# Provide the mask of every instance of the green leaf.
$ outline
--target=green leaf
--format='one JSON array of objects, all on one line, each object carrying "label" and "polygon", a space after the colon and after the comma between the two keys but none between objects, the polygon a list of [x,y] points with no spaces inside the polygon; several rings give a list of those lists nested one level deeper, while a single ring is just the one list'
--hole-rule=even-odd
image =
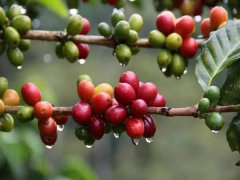
[{"label": "green leaf", "polygon": [[68,13],[68,10],[66,6],[62,0],[32,0],[32,2],[35,2],[49,9],[59,15],[63,17],[67,17]]},{"label": "green leaf", "polygon": [[202,43],[202,48],[201,52],[197,58],[197,62],[195,72],[196,76],[201,87],[205,90],[211,85],[214,78],[222,71],[227,67],[234,63],[236,60],[240,58],[240,22],[236,21],[230,20],[226,26],[217,31],[211,33],[210,38],[206,41]]}]

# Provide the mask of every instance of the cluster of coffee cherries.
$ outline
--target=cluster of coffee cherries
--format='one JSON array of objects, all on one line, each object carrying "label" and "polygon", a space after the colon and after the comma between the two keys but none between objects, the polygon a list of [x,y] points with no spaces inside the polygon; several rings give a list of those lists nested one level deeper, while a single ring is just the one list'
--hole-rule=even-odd
[{"label": "cluster of coffee cherries", "polygon": [[124,13],[120,10],[114,9],[112,14],[111,17],[111,23],[114,28],[114,31],[112,31],[111,26],[104,22],[101,22],[98,26],[98,30],[100,34],[106,38],[113,38],[117,44],[114,50],[114,54],[115,54],[120,64],[120,65],[125,66],[128,64],[132,56],[138,53],[140,49],[136,47],[130,45],[136,42],[139,38],[138,32],[142,29],[143,25],[143,19],[141,15],[137,14],[132,14],[129,19],[128,22],[125,18],[125,17]]},{"label": "cluster of coffee cherries", "polygon": [[66,29],[67,33],[66,38],[63,38],[62,41],[57,43],[55,51],[58,58],[65,58],[71,63],[73,63],[77,61],[81,64],[84,64],[89,54],[90,49],[88,44],[80,43],[76,43],[72,41],[68,40],[66,40],[68,36],[83,35],[87,35],[90,30],[91,25],[87,18],[82,17],[78,14],[73,14],[68,20],[67,28]]},{"label": "cluster of coffee cherries", "polygon": [[0,131],[5,132],[10,132],[14,127],[14,120],[11,114],[5,113],[5,106],[18,106],[20,99],[18,93],[13,89],[8,89],[8,82],[6,78],[4,77],[0,77]]},{"label": "cluster of coffee cherries", "polygon": [[227,24],[228,20],[228,13],[223,7],[219,6],[214,6],[210,11],[210,13],[209,18],[205,18],[201,23],[201,28],[202,34],[204,38],[208,38],[210,34],[211,31],[214,31],[223,27]]},{"label": "cluster of coffee cherries", "polygon": [[178,79],[187,72],[186,68],[188,63],[186,58],[190,58],[194,57],[197,51],[198,46],[198,42],[193,38],[191,36],[194,31],[195,27],[194,21],[192,17],[187,15],[180,17],[176,20],[173,13],[169,11],[163,11],[157,16],[156,20],[156,24],[157,30],[152,30],[149,34],[148,38],[149,42],[152,46],[162,48],[159,53],[157,57],[157,61],[160,69],[167,77],[174,75]]},{"label": "cluster of coffee cherries", "polygon": [[198,104],[198,109],[200,117],[204,118],[205,119],[205,123],[210,130],[214,133],[216,134],[217,133],[223,128],[224,124],[224,120],[222,116],[217,112],[209,112],[209,108],[216,106],[218,104],[220,96],[220,91],[218,87],[216,86],[210,86],[204,93],[204,98],[201,99]]},{"label": "cluster of coffee cherries", "polygon": [[23,106],[18,110],[17,115],[17,119],[21,122],[25,123],[31,121],[35,118],[38,119],[38,128],[40,132],[40,137],[42,141],[46,146],[48,148],[52,148],[57,139],[57,130],[62,131],[64,127],[64,125],[68,120],[68,116],[66,115],[54,114],[53,111],[53,105],[46,101],[42,101],[42,97],[41,93],[39,89],[35,84],[31,82],[28,82],[24,84],[23,85],[21,89],[21,94],[24,101],[27,105],[28,106]]},{"label": "cluster of coffee cherries", "polygon": [[24,51],[28,50],[31,44],[31,40],[25,40],[20,38],[20,35],[27,33],[31,28],[31,20],[28,16],[21,14],[22,8],[21,6],[15,4],[11,5],[8,10],[5,14],[4,8],[0,7],[0,27],[3,31],[3,41],[0,41],[0,55],[2,55],[5,51],[7,45],[7,55],[8,59],[12,65],[17,67],[20,70],[24,61],[24,57],[22,51]]},{"label": "cluster of coffee cherries", "polygon": [[149,82],[144,83],[139,81],[138,77],[133,71],[127,71],[120,75],[119,82],[114,89],[108,83],[104,83],[94,87],[90,77],[86,75],[81,75],[78,80],[77,91],[81,101],[75,104],[72,109],[72,118],[78,125],[76,126],[75,133],[79,140],[83,141],[86,147],[90,148],[96,140],[102,139],[103,135],[108,133],[113,132],[115,137],[119,138],[121,134],[125,131],[135,145],[138,145],[139,141],[143,136],[147,142],[151,142],[156,130],[156,125],[153,117],[147,113],[148,106],[157,107],[163,107],[167,104],[164,96],[158,92],[157,88],[153,83]]}]

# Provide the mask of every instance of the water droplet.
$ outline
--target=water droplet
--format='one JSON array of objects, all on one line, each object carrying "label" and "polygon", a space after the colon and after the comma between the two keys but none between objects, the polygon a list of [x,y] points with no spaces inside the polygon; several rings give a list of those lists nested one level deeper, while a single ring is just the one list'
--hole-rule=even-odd
[{"label": "water droplet", "polygon": [[134,2],[136,0],[129,0],[130,2]]},{"label": "water droplet", "polygon": [[47,150],[48,149],[52,149],[53,147],[53,145],[46,145]]},{"label": "water droplet", "polygon": [[72,8],[73,9],[69,9],[69,13],[70,15],[74,15],[78,13],[78,9]]},{"label": "water droplet", "polygon": [[139,145],[140,139],[132,139],[132,143],[137,146]]},{"label": "water droplet", "polygon": [[166,72],[167,70],[167,68],[165,67],[161,69],[162,72]]},{"label": "water droplet", "polygon": [[57,125],[57,130],[59,131],[63,131],[64,129],[64,125]]},{"label": "water droplet", "polygon": [[210,131],[214,134],[218,134],[220,132],[215,130],[214,130]]},{"label": "water droplet", "polygon": [[21,14],[26,14],[27,10],[22,6],[20,6],[20,10]]},{"label": "water droplet", "polygon": [[181,76],[176,76],[177,81],[178,80],[181,79]]},{"label": "water droplet", "polygon": [[115,138],[117,139],[121,136],[120,135],[119,133],[113,133]]},{"label": "water droplet", "polygon": [[153,141],[153,139],[151,138],[146,138],[146,142],[148,143],[152,143]]},{"label": "water droplet", "polygon": [[85,64],[86,60],[84,59],[78,59],[78,63],[82,65]]},{"label": "water droplet", "polygon": [[22,66],[17,66],[17,69],[20,70],[22,69]]},{"label": "water droplet", "polygon": [[126,64],[122,63],[119,64],[124,67],[126,66]]},{"label": "water droplet", "polygon": [[87,148],[89,149],[93,147],[93,145],[86,145],[86,149]]},{"label": "water droplet", "polygon": [[188,74],[186,73],[188,72],[186,68],[184,71],[184,74]]},{"label": "water droplet", "polygon": [[198,15],[194,17],[194,19],[196,22],[200,22],[202,19],[203,18],[199,15]]},{"label": "water droplet", "polygon": [[32,21],[32,25],[34,29],[36,29],[40,27],[40,20],[39,19],[35,19]]}]

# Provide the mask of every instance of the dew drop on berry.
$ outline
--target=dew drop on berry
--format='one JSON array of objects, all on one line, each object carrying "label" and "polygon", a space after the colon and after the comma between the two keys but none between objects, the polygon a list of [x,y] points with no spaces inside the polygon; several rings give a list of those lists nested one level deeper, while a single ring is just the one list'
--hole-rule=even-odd
[{"label": "dew drop on berry", "polygon": [[195,22],[201,22],[202,18],[200,15],[198,15],[194,17]]},{"label": "dew drop on berry", "polygon": [[48,149],[52,149],[53,147],[53,145],[46,145],[45,147]]},{"label": "dew drop on berry", "polygon": [[63,131],[64,129],[64,125],[57,125],[57,131]]},{"label": "dew drop on berry", "polygon": [[140,141],[140,139],[132,139],[132,143],[136,146],[138,146]]},{"label": "dew drop on berry", "polygon": [[176,76],[177,81],[178,80],[181,79],[181,76]]},{"label": "dew drop on berry", "polygon": [[84,59],[78,59],[78,63],[82,65],[85,64],[86,60]]},{"label": "dew drop on berry", "polygon": [[163,72],[166,72],[167,68],[165,67],[161,68],[162,73]]},{"label": "dew drop on berry", "polygon": [[17,69],[20,70],[22,69],[22,66],[17,66]]},{"label": "dew drop on berry", "polygon": [[69,13],[70,15],[74,15],[78,13],[78,9],[72,8],[73,9],[69,9]]},{"label": "dew drop on berry", "polygon": [[125,67],[127,65],[123,63],[120,63],[120,67],[121,66]]},{"label": "dew drop on berry", "polygon": [[214,134],[218,134],[220,132],[215,130],[214,130],[210,131]]},{"label": "dew drop on berry", "polygon": [[113,133],[114,136],[117,140],[119,138],[121,134],[117,133]]},{"label": "dew drop on berry", "polygon": [[21,15],[22,14],[26,14],[27,12],[27,11],[23,6],[19,6],[20,8]]},{"label": "dew drop on berry", "polygon": [[183,73],[184,74],[188,74],[186,73],[188,72],[186,68]]},{"label": "dew drop on berry", "polygon": [[145,139],[147,143],[152,143],[153,141],[153,139],[151,138],[147,138]]},{"label": "dew drop on berry", "polygon": [[86,149],[87,148],[89,149],[93,147],[93,145],[86,145]]}]

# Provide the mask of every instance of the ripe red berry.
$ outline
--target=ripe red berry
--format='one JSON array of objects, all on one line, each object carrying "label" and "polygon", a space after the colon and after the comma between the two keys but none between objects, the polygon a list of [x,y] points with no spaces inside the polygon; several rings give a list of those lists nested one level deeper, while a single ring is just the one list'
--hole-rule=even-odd
[{"label": "ripe red berry", "polygon": [[136,94],[135,91],[132,86],[126,83],[118,83],[114,89],[114,95],[119,104],[123,105],[127,105],[131,104],[134,99],[136,98]]},{"label": "ripe red berry", "polygon": [[79,124],[84,124],[90,121],[91,118],[93,113],[92,112],[91,106],[88,103],[84,102],[80,102],[78,103],[77,103],[73,106],[72,111],[72,117],[75,122]]},{"label": "ripe red berry", "polygon": [[43,134],[44,135],[40,134],[40,137],[43,143],[47,146],[53,146],[55,143],[57,139],[57,133],[51,136],[47,136]]},{"label": "ripe red berry", "polygon": [[138,77],[135,73],[131,71],[126,71],[128,72],[123,72],[125,73],[121,74],[119,81],[120,82],[122,83],[126,83],[130,84],[134,89],[136,93],[139,87],[139,81]]},{"label": "ripe red berry", "polygon": [[78,48],[79,54],[78,59],[86,59],[88,57],[90,49],[88,44],[79,43],[77,44],[76,44]]},{"label": "ripe red berry", "polygon": [[175,20],[175,18],[172,12],[168,11],[164,11],[158,15],[156,19],[156,26],[159,31],[160,31],[166,36],[174,32]]},{"label": "ripe red berry", "polygon": [[92,106],[95,113],[99,114],[103,114],[108,108],[112,106],[112,99],[110,95],[104,92],[99,92],[101,93],[97,94],[93,97]]},{"label": "ripe red berry", "polygon": [[155,99],[150,105],[150,106],[155,107],[165,107],[166,105],[166,101],[165,96],[162,95],[158,93]]},{"label": "ripe red berry", "polygon": [[94,84],[93,86],[92,82],[85,80],[81,80],[83,81],[80,81],[77,87],[77,91],[78,95],[82,101],[86,102],[90,102],[92,99],[94,95]]},{"label": "ripe red berry", "polygon": [[152,103],[155,99],[157,95],[157,91],[158,92],[156,85],[151,82],[146,82],[148,83],[143,83],[139,88],[137,93],[137,97],[138,99],[142,99],[148,104]]},{"label": "ripe red berry", "polygon": [[67,120],[68,122],[69,117],[66,115],[62,115],[58,114],[60,115],[53,115],[54,120],[56,121],[57,125],[62,125],[66,124]]},{"label": "ripe red berry", "polygon": [[215,7],[211,9],[210,14],[210,25],[212,30],[216,30],[221,24],[228,21],[228,14],[227,12],[223,7],[219,6],[215,6]]},{"label": "ripe red berry", "polygon": [[183,38],[183,42],[181,47],[180,48],[180,53],[182,56],[190,58],[194,57],[197,51],[198,45],[198,41],[197,43],[196,39],[189,37],[188,37],[184,39]]},{"label": "ripe red berry", "polygon": [[107,0],[107,1],[109,4],[114,6],[115,5],[118,3],[118,0]]},{"label": "ripe red berry", "polygon": [[88,34],[89,30],[90,32],[91,25],[87,18],[82,17],[84,18],[82,18],[83,26],[83,27],[79,34],[83,34],[84,35]]},{"label": "ripe red berry", "polygon": [[24,84],[21,89],[21,92],[23,99],[28,105],[33,106],[38,102],[41,101],[41,93],[39,89],[34,83],[28,82]]},{"label": "ripe red berry", "polygon": [[153,117],[149,114],[145,114],[142,118],[142,119],[144,123],[144,132],[143,136],[146,138],[150,138],[153,137],[156,131],[156,125]]},{"label": "ripe red berry", "polygon": [[36,103],[34,107],[34,114],[37,119],[45,121],[46,120],[51,117],[53,112],[53,108],[51,104],[49,102],[43,101],[39,101],[41,102]]},{"label": "ripe red berry", "polygon": [[91,135],[97,140],[98,140],[102,138],[104,134],[104,124],[103,120],[98,117],[94,116],[93,116],[90,121],[88,125],[88,130]]},{"label": "ripe red berry", "polygon": [[195,28],[195,25],[194,20],[191,16],[187,15],[185,15],[181,17],[176,20],[176,22],[174,31],[184,38],[191,36],[191,35],[193,32]]},{"label": "ripe red berry", "polygon": [[145,101],[141,99],[136,99],[138,100],[134,100],[131,105],[130,107],[131,113],[134,117],[142,117],[147,111],[147,105]]},{"label": "ripe red berry", "polygon": [[111,106],[110,109],[109,107],[105,113],[104,118],[105,116],[105,121],[111,124],[116,125],[122,124],[126,119],[127,119],[128,115],[127,109],[123,106],[119,105],[114,105],[116,106]]},{"label": "ripe red berry", "polygon": [[40,135],[41,134],[45,136],[52,136],[56,134],[57,132],[57,124],[54,119],[50,117],[51,118],[47,118],[49,119],[45,121],[38,121],[38,127],[40,131]]},{"label": "ripe red berry", "polygon": [[131,118],[127,119],[125,126],[125,130],[129,137],[133,139],[138,139],[142,137],[144,133],[144,124],[142,119],[141,118],[129,117]]}]

